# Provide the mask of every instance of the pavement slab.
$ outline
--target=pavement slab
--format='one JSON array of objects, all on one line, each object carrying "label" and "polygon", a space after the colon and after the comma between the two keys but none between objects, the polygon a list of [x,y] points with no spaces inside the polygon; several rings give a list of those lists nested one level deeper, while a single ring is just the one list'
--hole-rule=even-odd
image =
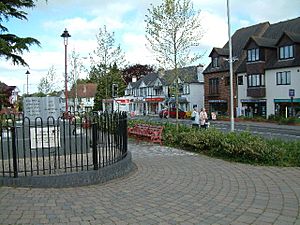
[{"label": "pavement slab", "polygon": [[138,168],[125,177],[115,179],[104,184],[67,188],[22,188],[0,187],[0,225],[19,224],[65,224],[72,225],[77,224],[81,225],[90,224],[178,224],[300,224],[300,168],[263,167],[229,162],[169,147],[140,142],[129,141],[128,149],[132,152],[133,160]]}]

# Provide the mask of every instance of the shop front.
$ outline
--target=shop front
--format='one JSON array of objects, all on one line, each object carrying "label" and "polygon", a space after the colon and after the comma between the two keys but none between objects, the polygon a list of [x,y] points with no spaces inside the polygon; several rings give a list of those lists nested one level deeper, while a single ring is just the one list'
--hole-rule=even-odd
[{"label": "shop front", "polygon": [[215,114],[220,116],[221,115],[223,116],[228,115],[228,105],[226,100],[208,100],[209,106],[209,110],[207,111],[212,112],[216,113]]},{"label": "shop front", "polygon": [[154,98],[150,97],[152,98],[145,98],[145,100],[147,104],[147,108],[148,114],[159,114],[157,113],[161,110],[160,107],[161,104],[159,103],[161,103],[166,99],[159,97],[152,97]]},{"label": "shop front", "polygon": [[300,98],[293,98],[289,99],[274,99],[275,113],[275,115],[286,117],[286,118],[289,117],[293,116],[300,117]]},{"label": "shop front", "polygon": [[242,107],[238,110],[240,110],[239,115],[252,118],[253,117],[266,117],[266,106],[267,100],[265,99],[241,99],[241,101]]}]

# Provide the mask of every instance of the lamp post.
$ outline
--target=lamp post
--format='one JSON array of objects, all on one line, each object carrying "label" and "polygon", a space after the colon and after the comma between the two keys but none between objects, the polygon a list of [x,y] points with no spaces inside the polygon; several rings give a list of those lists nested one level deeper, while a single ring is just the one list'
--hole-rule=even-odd
[{"label": "lamp post", "polygon": [[29,86],[28,81],[28,75],[31,73],[27,70],[25,74],[27,75],[27,84],[26,82],[27,88],[27,92],[26,92],[28,96],[29,93],[28,84]]},{"label": "lamp post", "polygon": [[234,107],[233,90],[233,65],[232,48],[232,44],[230,26],[230,5],[229,0],[227,0],[227,10],[228,28],[229,46],[229,56],[230,74],[230,118],[231,130],[233,133],[234,129]]},{"label": "lamp post", "polygon": [[68,111],[68,97],[67,82],[68,82],[67,75],[67,52],[68,38],[72,36],[68,33],[67,29],[65,29],[61,36],[62,37],[64,38],[65,54],[65,90],[66,106],[66,114]]}]

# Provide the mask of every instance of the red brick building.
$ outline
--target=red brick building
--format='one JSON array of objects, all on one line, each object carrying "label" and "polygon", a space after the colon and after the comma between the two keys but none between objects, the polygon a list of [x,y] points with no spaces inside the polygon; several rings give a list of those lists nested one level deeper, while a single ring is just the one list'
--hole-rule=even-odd
[{"label": "red brick building", "polygon": [[[232,36],[233,57],[237,59],[233,63],[233,76],[234,109],[245,107],[253,109],[253,116],[265,116],[268,114],[274,114],[274,102],[283,108],[288,106],[289,102],[285,100],[284,104],[281,104],[283,100],[281,96],[278,97],[275,89],[286,91],[287,87],[296,89],[291,82],[285,85],[288,86],[283,90],[281,83],[274,86],[274,80],[271,76],[282,74],[274,69],[280,69],[287,73],[286,70],[290,73],[294,83],[298,81],[299,66],[300,22],[300,17],[293,19],[273,24],[266,22],[239,29]],[[229,64],[228,60],[229,56],[228,42],[221,48],[213,48],[210,54],[211,62],[203,72],[204,78],[204,97],[205,107],[211,112],[217,112],[218,115],[229,115],[230,109],[230,95]],[[288,54],[289,57],[283,57]],[[277,99],[272,99],[276,96]]]},{"label": "red brick building", "polygon": [[[209,56],[211,58],[211,62],[208,66],[203,72],[204,76],[204,94],[205,108],[210,112],[217,112],[218,115],[229,115],[230,109],[230,93],[229,64],[228,60],[229,56],[229,46],[227,42],[222,48],[213,48]],[[233,64],[234,77],[233,78],[234,82],[236,78],[235,72],[239,66],[244,60],[246,57],[246,53],[243,49],[248,40],[250,36],[259,36],[263,34],[268,27],[270,23],[266,22],[262,23],[237,30],[232,37],[233,57],[237,59]],[[236,82],[233,83],[234,103],[234,109],[237,105],[236,94],[237,93],[236,86]]]}]

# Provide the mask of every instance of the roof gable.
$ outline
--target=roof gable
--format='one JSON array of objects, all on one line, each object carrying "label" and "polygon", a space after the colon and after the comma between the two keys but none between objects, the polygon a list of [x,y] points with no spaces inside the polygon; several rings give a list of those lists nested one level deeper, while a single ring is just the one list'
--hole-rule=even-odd
[{"label": "roof gable", "polygon": [[[187,83],[198,82],[197,70],[197,66],[190,66],[188,67],[178,68],[178,76],[182,83]],[[175,75],[174,70],[167,70],[169,71],[165,71],[165,75],[163,77],[168,85],[173,83],[175,79]]]},{"label": "roof gable", "polygon": [[95,97],[97,89],[97,84],[93,83],[85,83],[83,84],[79,84],[73,88],[72,89],[70,92],[70,97],[75,97],[76,95],[76,89],[77,91],[77,96],[80,98],[88,98]]},{"label": "roof gable", "polygon": [[298,34],[286,31],[282,33],[282,34],[276,43],[276,45],[279,45],[281,41],[284,37],[288,37],[289,39],[295,43],[300,43],[300,33]]},{"label": "roof gable", "polygon": [[251,36],[248,40],[244,48],[245,49],[247,49],[252,42],[254,42],[257,46],[261,47],[272,48],[276,48],[276,41],[275,39],[259,37],[255,36]]},{"label": "roof gable", "polygon": [[[240,60],[236,63],[235,62],[236,67],[243,61],[246,56],[243,53],[244,48],[249,39],[249,37],[254,36],[262,36],[263,33],[267,30],[270,25],[269,22],[266,22],[254,25],[237,30],[232,36],[232,57],[236,57]],[[213,68],[211,62],[206,68],[203,73],[203,74],[207,73],[228,71],[229,67],[228,63],[225,63],[221,65],[217,68]],[[214,48],[216,51],[221,52],[224,54],[228,51],[229,47],[229,42],[228,42],[223,46],[222,50],[218,49],[219,48]]]},{"label": "roof gable", "polygon": [[212,56],[214,52],[218,54],[216,55],[223,56],[228,56],[229,54],[229,49],[221,48],[214,47],[211,52],[209,56],[209,57],[213,57]]}]

